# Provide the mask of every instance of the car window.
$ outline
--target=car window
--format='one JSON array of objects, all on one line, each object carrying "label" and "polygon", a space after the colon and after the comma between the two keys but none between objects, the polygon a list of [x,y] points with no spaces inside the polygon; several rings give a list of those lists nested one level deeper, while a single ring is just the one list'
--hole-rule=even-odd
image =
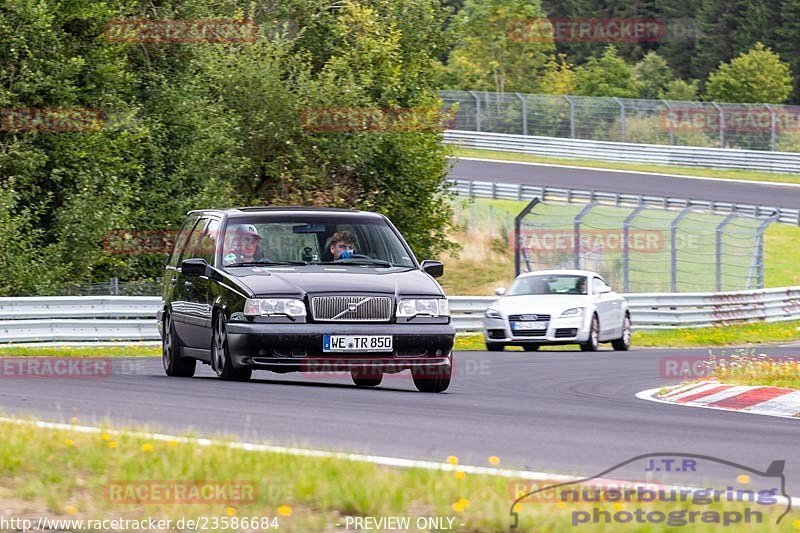
[{"label": "car window", "polygon": [[207,225],[199,240],[198,255],[196,256],[206,260],[209,264],[213,265],[219,231],[220,224],[218,220],[212,219]]},{"label": "car window", "polygon": [[606,290],[610,291],[611,289],[602,279],[598,278],[594,278],[594,290],[595,294],[599,294]]},{"label": "car window", "polygon": [[349,247],[353,256],[342,259],[348,261],[364,263],[374,259],[372,266],[398,266],[411,268],[415,266],[411,255],[398,236],[384,219],[348,216],[336,217],[317,217],[304,215],[282,217],[240,217],[230,219],[224,230],[223,252],[223,265],[255,261],[323,263],[342,260],[341,257],[336,258],[331,250],[333,237],[346,238],[348,242],[342,241],[336,246]]},{"label": "car window", "polygon": [[587,294],[587,280],[586,276],[574,275],[536,275],[534,276],[526,276],[518,278],[513,282],[507,293],[508,296],[521,295],[573,294],[583,295]]},{"label": "car window", "polygon": [[198,217],[193,215],[186,220],[179,231],[172,250],[168,264],[174,267],[178,266],[179,259],[183,251],[189,236],[197,221]]},{"label": "car window", "polygon": [[201,241],[205,228],[209,222],[209,218],[200,218],[188,238],[185,246],[180,256],[179,261],[180,262],[187,259],[196,258],[200,257],[201,249]]}]

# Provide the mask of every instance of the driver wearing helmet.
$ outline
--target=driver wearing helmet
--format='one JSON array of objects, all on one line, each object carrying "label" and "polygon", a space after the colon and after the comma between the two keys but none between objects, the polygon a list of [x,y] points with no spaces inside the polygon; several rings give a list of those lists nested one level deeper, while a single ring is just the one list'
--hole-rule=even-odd
[{"label": "driver wearing helmet", "polygon": [[228,232],[223,262],[226,265],[237,263],[246,263],[259,261],[263,259],[263,252],[261,244],[261,237],[254,225],[250,224],[243,224],[236,227],[232,232]]}]

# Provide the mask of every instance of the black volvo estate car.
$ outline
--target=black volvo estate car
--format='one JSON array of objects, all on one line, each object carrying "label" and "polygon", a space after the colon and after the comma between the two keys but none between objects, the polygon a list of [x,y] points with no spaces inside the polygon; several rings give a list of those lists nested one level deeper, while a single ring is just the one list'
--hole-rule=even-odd
[{"label": "black volvo estate car", "polygon": [[247,380],[255,368],[277,372],[349,372],[357,386],[378,386],[384,374],[410,370],[418,391],[439,392],[448,389],[452,371],[452,353],[455,331],[451,325],[448,301],[434,277],[442,276],[444,266],[436,261],[417,262],[409,246],[387,218],[371,212],[325,208],[261,208],[191,211],[178,234],[164,275],[163,308],[158,313],[158,324],[163,346],[163,362],[166,375],[192,377],[198,360],[209,365],[222,379]]}]

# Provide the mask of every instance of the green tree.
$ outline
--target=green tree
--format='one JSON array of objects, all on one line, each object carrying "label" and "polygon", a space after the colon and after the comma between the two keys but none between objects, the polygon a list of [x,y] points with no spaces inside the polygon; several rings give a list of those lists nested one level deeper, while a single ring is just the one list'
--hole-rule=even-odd
[{"label": "green tree", "polygon": [[534,92],[539,84],[539,79],[554,48],[552,41],[538,32],[531,32],[527,24],[534,20],[547,17],[538,0],[465,0],[463,9],[457,15],[452,29],[453,41],[457,43],[448,58],[446,84],[450,88],[503,92],[508,91]]},{"label": "green tree", "polygon": [[576,86],[576,78],[573,66],[567,62],[566,58],[563,54],[559,54],[550,59],[547,64],[546,69],[541,79],[539,88],[540,92],[547,94],[560,95],[568,95],[575,94]]},{"label": "green tree", "polygon": [[665,59],[653,51],[647,53],[643,59],[634,65],[633,69],[635,78],[640,87],[639,97],[647,99],[653,99],[658,98],[670,82],[674,80],[674,76],[670,68]]},{"label": "green tree", "polygon": [[599,58],[591,57],[585,65],[576,68],[576,86],[578,94],[586,96],[620,97],[629,98],[634,98],[638,96],[641,84],[636,80],[632,66],[619,56],[616,49],[613,45],[608,45]]},{"label": "green tree", "polygon": [[752,50],[742,54],[728,63],[723,63],[709,77],[706,87],[706,97],[710,100],[727,102],[783,103],[792,91],[791,78],[788,65],[781,60],[779,56],[761,43],[756,43]]},{"label": "green tree", "polygon": [[698,100],[698,80],[692,80],[689,82],[679,79],[675,79],[668,82],[658,94],[658,98],[667,100],[688,101],[693,101]]}]

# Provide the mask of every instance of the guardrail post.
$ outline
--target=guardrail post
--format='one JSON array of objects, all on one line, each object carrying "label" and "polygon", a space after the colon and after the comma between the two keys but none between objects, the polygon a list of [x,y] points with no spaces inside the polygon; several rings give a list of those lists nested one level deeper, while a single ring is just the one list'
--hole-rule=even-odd
[{"label": "guardrail post", "polygon": [[117,277],[112,277],[109,281],[110,294],[115,296],[119,294],[119,281]]},{"label": "guardrail post", "polygon": [[722,233],[725,226],[737,216],[735,212],[731,212],[715,229],[715,243],[716,281],[716,291],[722,291]]},{"label": "guardrail post", "polygon": [[519,93],[514,93],[520,100],[522,104],[522,134],[526,136],[528,135],[528,131],[527,108],[527,102],[526,98]]},{"label": "guardrail post", "polygon": [[597,203],[590,203],[586,205],[574,219],[574,247],[575,251],[574,260],[574,265],[575,269],[580,269],[580,253],[581,249],[580,238],[580,225],[583,219],[596,204]]},{"label": "guardrail post", "polygon": [[568,101],[570,112],[570,137],[574,139],[575,137],[575,122],[574,103],[570,97],[564,94],[564,98]]},{"label": "guardrail post", "polygon": [[614,97],[614,99],[620,107],[620,125],[621,131],[620,130],[621,142],[625,142],[626,136],[626,116],[624,104],[619,97]]},{"label": "guardrail post", "polygon": [[691,209],[690,207],[685,207],[672,221],[670,225],[671,239],[670,261],[671,279],[671,292],[678,292],[677,289],[677,232],[678,226],[683,218],[690,213]]},{"label": "guardrail post", "polygon": [[623,285],[624,287],[623,292],[627,293],[630,292],[630,268],[629,245],[630,247],[629,237],[630,227],[633,221],[645,207],[640,196],[639,200],[639,204],[625,219],[623,223]]},{"label": "guardrail post", "polygon": [[481,130],[481,112],[480,99],[478,95],[473,91],[469,91],[475,100],[476,104],[476,127],[475,131],[480,132]]},{"label": "guardrail post", "polygon": [[724,130],[725,126],[724,113],[721,107],[715,102],[711,102],[714,107],[718,110],[719,116],[719,147],[724,149]]}]

